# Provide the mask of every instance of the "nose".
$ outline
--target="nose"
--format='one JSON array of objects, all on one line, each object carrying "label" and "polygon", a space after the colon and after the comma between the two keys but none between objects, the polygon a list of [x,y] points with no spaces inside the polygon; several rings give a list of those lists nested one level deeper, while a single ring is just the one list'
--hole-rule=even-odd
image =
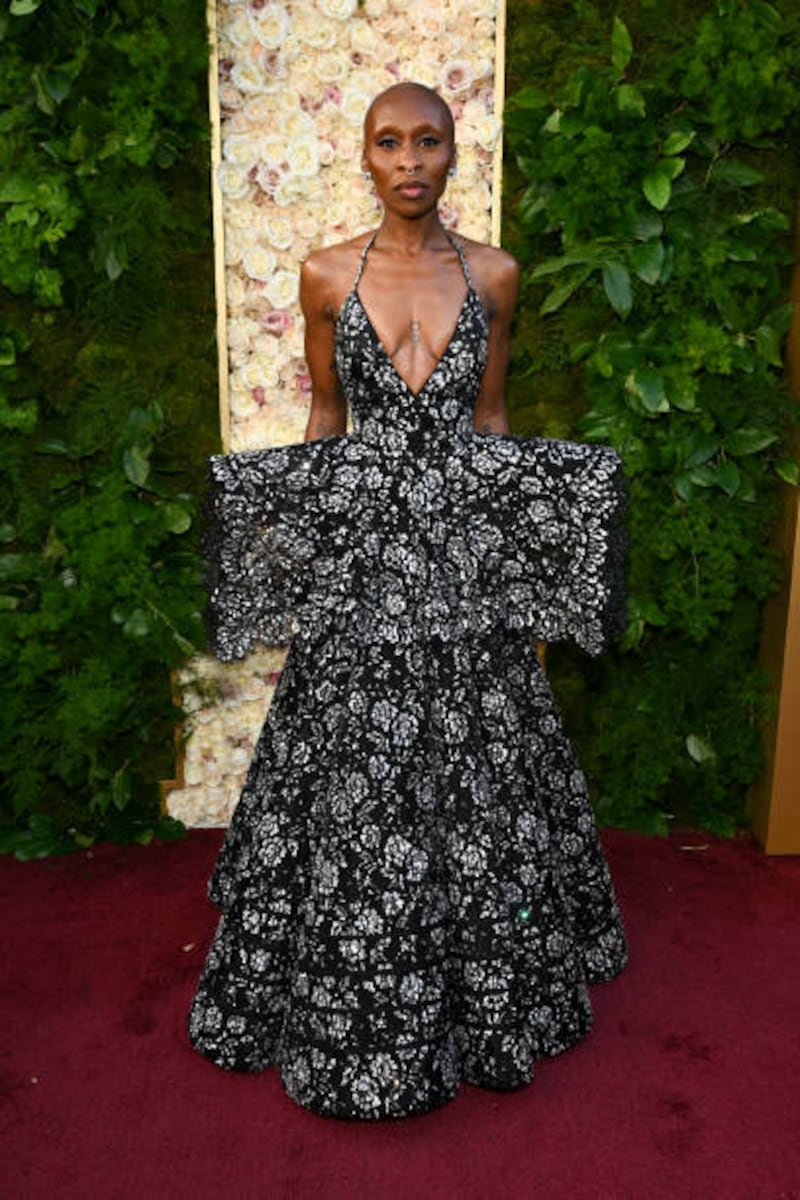
[{"label": "nose", "polygon": [[412,174],[420,167],[420,158],[419,149],[412,140],[403,144],[401,153],[399,157],[399,166],[405,173]]}]

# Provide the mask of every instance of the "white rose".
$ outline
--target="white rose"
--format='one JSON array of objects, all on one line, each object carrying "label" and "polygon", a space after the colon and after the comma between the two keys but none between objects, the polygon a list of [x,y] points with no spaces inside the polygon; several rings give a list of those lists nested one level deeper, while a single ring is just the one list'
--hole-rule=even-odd
[{"label": "white rose", "polygon": [[265,289],[267,297],[274,308],[284,309],[295,303],[298,293],[298,280],[297,273],[278,269],[267,283]]},{"label": "white rose", "polygon": [[220,5],[219,9],[220,15],[220,34],[235,46],[240,48],[248,45],[252,40],[253,34],[248,15],[244,7],[231,5],[231,6]]},{"label": "white rose", "polygon": [[[236,370],[232,377],[232,383],[235,388],[244,389],[250,394],[255,387],[267,389],[277,386],[279,378],[279,371],[276,362],[263,354],[259,353],[251,356],[248,362],[242,367]],[[251,398],[250,403],[254,403]]]},{"label": "white rose", "polygon": [[322,83],[329,84],[342,82],[349,76],[352,70],[352,64],[349,54],[339,50],[331,50],[314,56],[312,66],[316,78]]},{"label": "white rose", "polygon": [[261,331],[258,323],[247,317],[238,317],[229,320],[227,324],[227,342],[230,350],[239,352],[244,351],[250,351],[253,337]]},{"label": "white rose", "polygon": [[336,24],[330,19],[320,15],[319,11],[309,6],[300,7],[296,5],[292,20],[293,32],[296,38],[306,45],[319,49],[329,49],[335,45],[338,37],[338,30]]},{"label": "white rose", "polygon": [[482,148],[489,151],[493,151],[501,134],[501,123],[497,117],[487,114],[481,121],[477,123],[475,131],[475,140]]},{"label": "white rose", "polygon": [[312,137],[316,135],[317,126],[313,118],[299,108],[293,108],[280,112],[278,127],[281,134],[290,140],[302,137]]},{"label": "white rose", "polygon": [[316,237],[319,231],[319,222],[316,213],[310,210],[300,210],[296,215],[294,222],[294,227],[297,234],[302,238],[307,240],[311,240]]},{"label": "white rose", "polygon": [[219,165],[217,177],[219,186],[224,196],[234,199],[241,199],[250,192],[250,183],[247,177],[247,173],[242,169],[241,165],[228,162],[223,162]]},{"label": "white rose", "polygon": [[278,106],[275,95],[264,92],[257,94],[250,94],[245,99],[243,111],[248,127],[257,126],[274,122],[276,110]]},{"label": "white rose", "polygon": [[465,59],[450,59],[441,68],[440,83],[443,90],[456,95],[468,91],[472,85],[475,77],[472,64]]},{"label": "white rose", "polygon": [[275,255],[270,249],[257,242],[249,242],[242,247],[242,262],[249,278],[266,282],[274,273],[276,264]]},{"label": "white rose", "polygon": [[346,122],[359,128],[362,126],[367,109],[376,93],[372,91],[365,91],[358,83],[344,87],[340,108],[342,116]]},{"label": "white rose", "polygon": [[291,221],[285,216],[277,216],[261,212],[255,219],[255,226],[261,238],[271,247],[278,250],[286,250],[290,248],[294,240],[294,229]]},{"label": "white rose", "polygon": [[232,133],[222,139],[222,151],[224,160],[241,164],[248,170],[255,162],[258,156],[258,143],[250,133]]},{"label": "white rose", "polygon": [[242,254],[242,242],[239,230],[234,227],[226,226],[224,233],[224,258],[226,266],[232,267],[240,262]]},{"label": "white rose", "polygon": [[283,208],[290,209],[298,202],[310,203],[317,200],[321,197],[323,189],[318,176],[289,175],[278,183],[274,191],[274,198],[276,205]]},{"label": "white rose", "polygon": [[319,154],[316,139],[308,136],[293,140],[289,145],[286,156],[290,175],[297,177],[315,176],[319,170]]},{"label": "white rose", "polygon": [[278,4],[267,4],[263,8],[250,10],[250,19],[252,32],[260,43],[268,49],[275,50],[281,47],[285,41],[290,31],[290,19],[285,7]]},{"label": "white rose", "polygon": [[285,160],[286,152],[286,144],[283,139],[275,136],[268,135],[258,139],[258,156],[262,162],[268,166],[277,168]]},{"label": "white rose", "polygon": [[368,22],[364,21],[355,21],[350,25],[349,39],[351,51],[364,56],[376,56],[380,47],[378,38]]},{"label": "white rose", "polygon": [[319,9],[328,16],[338,20],[346,20],[355,13],[357,6],[357,0],[319,0]]},{"label": "white rose", "polygon": [[388,0],[365,0],[364,9],[365,14],[368,18],[373,19],[385,15],[388,11]]},{"label": "white rose", "polygon": [[252,223],[253,206],[248,198],[236,200],[226,198],[224,205],[224,217],[226,229],[231,228],[241,230],[249,228]]},{"label": "white rose", "polygon": [[240,276],[235,272],[230,270],[226,272],[226,297],[228,309],[231,313],[238,312],[244,307],[246,299],[246,291],[244,283]]},{"label": "white rose", "polygon": [[265,91],[266,80],[262,70],[255,62],[241,61],[235,64],[231,72],[231,80],[240,90],[246,93],[260,93]]}]

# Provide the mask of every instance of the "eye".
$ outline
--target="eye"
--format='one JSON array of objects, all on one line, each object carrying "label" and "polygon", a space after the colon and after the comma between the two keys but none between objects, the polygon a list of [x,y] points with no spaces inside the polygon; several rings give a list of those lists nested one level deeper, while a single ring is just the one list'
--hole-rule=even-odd
[{"label": "eye", "polygon": [[397,144],[397,139],[389,135],[385,135],[377,140],[377,144],[380,148],[387,149],[393,149]]},{"label": "eye", "polygon": [[434,135],[425,135],[420,140],[420,145],[426,148],[434,148],[440,144],[441,140]]}]

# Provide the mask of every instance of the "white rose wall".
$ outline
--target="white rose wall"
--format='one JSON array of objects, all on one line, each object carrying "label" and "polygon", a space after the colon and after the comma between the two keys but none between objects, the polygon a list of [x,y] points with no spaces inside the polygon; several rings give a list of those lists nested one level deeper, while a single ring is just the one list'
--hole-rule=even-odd
[{"label": "white rose wall", "polygon": [[[496,241],[499,230],[500,125],[503,73],[504,5],[492,0],[299,0],[294,3],[218,3],[208,8],[212,42],[211,113],[212,118],[221,431],[224,448],[232,451],[302,441],[308,411],[310,380],[304,354],[302,318],[298,303],[298,269],[308,252],[374,226],[381,215],[360,167],[362,121],[371,98],[393,83],[411,78],[435,88],[450,103],[456,122],[459,163],[440,210],[445,225],[470,237]],[[243,783],[247,766],[283,663],[284,651],[267,648],[242,663],[222,664],[211,658],[196,659],[178,680],[189,717],[185,730],[179,785],[167,793],[168,812],[191,826],[226,825]]]}]

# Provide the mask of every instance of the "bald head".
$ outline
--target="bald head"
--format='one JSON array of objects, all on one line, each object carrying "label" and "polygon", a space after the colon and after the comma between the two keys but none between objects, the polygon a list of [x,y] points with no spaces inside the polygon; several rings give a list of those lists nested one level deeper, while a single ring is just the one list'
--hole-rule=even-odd
[{"label": "bald head", "polygon": [[432,89],[424,85],[409,81],[393,85],[377,95],[368,108],[364,122],[364,132],[367,136],[382,106],[405,98],[416,99],[435,108],[452,145],[455,140],[454,122],[450,108],[442,98]]}]

